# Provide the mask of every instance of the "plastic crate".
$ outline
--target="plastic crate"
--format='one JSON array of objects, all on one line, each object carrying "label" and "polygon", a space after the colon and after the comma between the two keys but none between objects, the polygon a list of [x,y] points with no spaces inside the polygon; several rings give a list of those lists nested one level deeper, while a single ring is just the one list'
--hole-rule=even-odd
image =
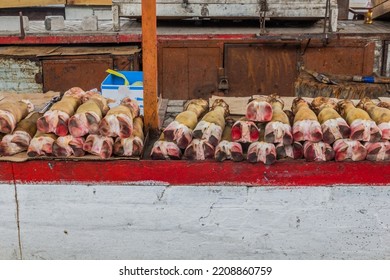
[{"label": "plastic crate", "polygon": [[101,85],[101,91],[103,96],[115,100],[115,103],[110,103],[110,107],[118,106],[123,98],[128,97],[137,101],[139,105],[141,114],[142,116],[144,111],[143,96],[143,86],[135,85],[131,85],[137,82],[143,82],[143,71],[117,71],[123,74],[127,79],[129,83],[129,87],[124,85],[124,79],[121,78],[114,75],[110,74],[105,78]]}]

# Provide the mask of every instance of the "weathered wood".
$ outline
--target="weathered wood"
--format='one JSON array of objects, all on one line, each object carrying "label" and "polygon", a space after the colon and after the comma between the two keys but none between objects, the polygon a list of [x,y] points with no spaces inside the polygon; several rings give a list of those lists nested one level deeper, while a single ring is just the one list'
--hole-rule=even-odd
[{"label": "weathered wood", "polygon": [[158,106],[157,83],[157,31],[156,8],[156,0],[151,0],[147,1],[142,1],[142,45],[143,61],[144,83],[144,106],[145,110],[144,112],[145,128],[152,132],[157,131],[159,126],[158,115]]},{"label": "weathered wood", "polygon": [[112,0],[66,0],[67,5],[93,5],[108,6],[112,5]]},{"label": "weathered wood", "polygon": [[[260,5],[258,0],[233,0],[229,1],[221,0],[199,0],[183,2],[182,0],[157,0],[157,16],[163,18],[207,17],[216,18],[259,18],[259,13]],[[267,0],[267,11],[266,16],[272,18],[289,18],[310,19],[308,20],[323,18],[325,15],[326,0],[299,0],[291,1]],[[141,0],[113,0],[113,5],[120,7],[120,16],[137,17],[141,17]],[[337,12],[337,3],[335,0],[331,0],[331,16],[333,11]],[[337,18],[337,13],[333,15]]]},{"label": "weathered wood", "polygon": [[389,17],[390,15],[390,1],[381,1],[383,2],[373,8],[373,17],[374,19],[380,17]]},{"label": "weathered wood", "polygon": [[51,5],[66,4],[66,0],[16,0],[12,1],[1,1],[0,6],[0,8],[9,8],[22,7],[41,6]]},{"label": "weathered wood", "polygon": [[382,96],[389,96],[388,90],[390,90],[390,84],[377,84],[359,83],[347,81],[345,76],[326,75],[331,79],[337,81],[338,85],[330,85],[321,83],[315,80],[313,77],[306,73],[301,73],[296,82],[295,83],[295,92],[296,96],[307,97],[315,97],[320,96],[340,98],[353,99],[359,99],[363,97],[376,98]]}]

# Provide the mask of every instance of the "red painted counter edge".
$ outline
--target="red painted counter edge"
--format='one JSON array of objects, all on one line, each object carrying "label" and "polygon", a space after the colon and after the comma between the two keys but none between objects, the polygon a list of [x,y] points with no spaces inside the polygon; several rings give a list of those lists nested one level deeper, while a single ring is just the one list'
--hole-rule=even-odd
[{"label": "red painted counter edge", "polygon": [[[270,167],[260,164],[225,162],[221,163],[212,161],[197,162],[183,161],[118,160],[114,161],[77,161],[55,160],[35,160],[19,163],[0,162],[0,181],[4,183],[41,184],[67,184],[71,183],[86,184],[145,184],[194,185],[234,185],[257,186],[310,186],[347,185],[377,185],[390,186],[390,162],[338,162],[310,163],[303,161],[287,162],[278,162]],[[12,170],[13,176],[7,174]]]}]

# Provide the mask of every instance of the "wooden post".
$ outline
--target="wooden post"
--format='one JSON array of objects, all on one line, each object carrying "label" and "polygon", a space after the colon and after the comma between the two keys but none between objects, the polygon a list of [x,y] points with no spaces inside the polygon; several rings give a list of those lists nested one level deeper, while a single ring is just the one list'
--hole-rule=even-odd
[{"label": "wooden post", "polygon": [[157,82],[157,30],[156,9],[156,0],[142,0],[142,53],[143,61],[144,83],[144,119],[145,127],[152,135],[158,132],[158,105]]}]

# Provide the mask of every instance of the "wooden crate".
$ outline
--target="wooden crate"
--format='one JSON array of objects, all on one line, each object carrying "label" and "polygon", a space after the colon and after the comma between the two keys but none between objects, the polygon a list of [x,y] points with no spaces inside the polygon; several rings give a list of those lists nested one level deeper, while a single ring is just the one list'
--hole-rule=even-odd
[{"label": "wooden crate", "polygon": [[[229,1],[219,0],[196,0],[192,1],[172,0],[168,1],[164,0],[156,0],[157,10],[157,16],[159,19],[186,18],[207,18],[230,19],[255,19],[259,18],[262,7],[261,1],[257,0],[233,0]],[[325,14],[326,0],[299,0],[291,1],[267,0],[266,11],[266,18],[277,19],[314,20],[324,18]],[[130,17],[137,18],[141,17],[142,12],[141,5],[141,0],[113,0],[113,7],[114,29],[119,31],[119,17]],[[330,15],[333,25],[337,26],[338,8],[337,0],[331,0],[331,10]]]}]

